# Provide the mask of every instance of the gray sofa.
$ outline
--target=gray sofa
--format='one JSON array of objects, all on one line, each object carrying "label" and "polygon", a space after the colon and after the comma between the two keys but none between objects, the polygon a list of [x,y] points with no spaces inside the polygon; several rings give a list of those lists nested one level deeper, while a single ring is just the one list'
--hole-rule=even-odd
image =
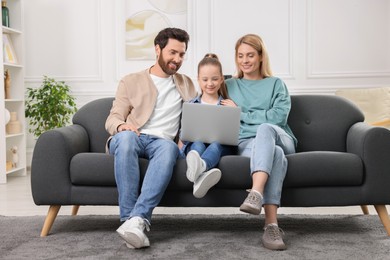
[{"label": "gray sofa", "polygon": [[[360,110],[350,102],[340,97],[327,95],[292,95],[292,107],[288,121],[299,142],[296,154],[288,155],[288,170],[282,193],[282,207],[350,206],[355,205],[374,205],[383,224],[390,236],[390,221],[385,207],[390,201],[390,194],[388,190],[390,182],[390,131],[383,128],[370,126],[363,122],[364,117]],[[104,128],[104,124],[112,104],[113,98],[103,98],[91,102],[82,107],[73,117],[73,125],[45,132],[38,139],[34,149],[31,171],[32,194],[35,204],[50,206],[41,234],[47,236],[62,205],[75,205],[73,214],[77,213],[78,205],[117,205],[117,191],[114,176],[113,157],[104,153],[108,135]],[[170,184],[159,206],[172,207],[238,207],[246,197],[246,189],[251,187],[249,159],[241,156],[225,156],[220,160],[219,167],[223,173],[220,182],[208,192],[204,198],[198,199],[192,195],[192,184],[185,177],[186,165],[185,160],[178,160]],[[142,174],[147,166],[147,161],[140,158]]]}]

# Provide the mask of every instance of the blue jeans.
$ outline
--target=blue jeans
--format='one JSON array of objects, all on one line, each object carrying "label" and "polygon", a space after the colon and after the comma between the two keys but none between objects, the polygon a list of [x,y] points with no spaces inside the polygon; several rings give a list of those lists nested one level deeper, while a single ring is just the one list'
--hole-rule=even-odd
[{"label": "blue jeans", "polygon": [[211,170],[209,169],[213,168],[218,165],[220,158],[225,155],[233,154],[234,148],[235,147],[223,145],[217,142],[214,142],[210,144],[206,144],[202,142],[198,141],[194,141],[196,142],[192,142],[185,145],[180,152],[180,158],[185,158],[189,151],[193,150],[197,151],[201,158],[205,161],[206,165],[206,171]]},{"label": "blue jeans", "polygon": [[[115,177],[119,195],[120,220],[124,221],[134,216],[138,216],[151,221],[152,211],[159,203],[170,181],[175,163],[177,159],[179,151],[176,143],[172,141],[148,135],[141,134],[139,137],[134,132],[128,131],[122,131],[113,136],[110,142],[109,147],[110,154],[114,155],[114,165]],[[149,159],[149,164],[142,182],[141,178],[139,164],[139,158]]]},{"label": "blue jeans", "polygon": [[264,188],[263,200],[263,204],[269,204],[280,205],[280,201],[283,183],[287,170],[287,159],[284,155],[288,154],[295,153],[295,144],[291,136],[290,136],[281,128],[275,125],[266,123],[260,125],[257,130],[256,137],[247,139],[240,139],[238,147],[238,154],[243,156],[250,157],[250,164],[251,174],[258,171],[266,172],[269,176],[266,184]]}]

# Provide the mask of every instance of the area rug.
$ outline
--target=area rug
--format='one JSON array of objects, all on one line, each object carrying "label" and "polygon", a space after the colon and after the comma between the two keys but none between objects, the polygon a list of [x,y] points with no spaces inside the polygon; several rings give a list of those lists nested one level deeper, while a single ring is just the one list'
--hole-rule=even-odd
[{"label": "area rug", "polygon": [[262,226],[264,222],[263,216],[253,216],[245,214],[235,215],[153,215],[151,231],[147,233],[152,247],[136,250],[128,249],[115,231],[120,224],[117,216],[112,215],[104,216],[95,215],[73,216],[58,216],[49,235],[45,237],[39,236],[44,220],[44,216],[24,217],[8,217],[0,216],[0,259],[159,259],[390,259],[390,240],[377,216],[351,215],[280,215],[279,224],[285,233],[285,241],[288,247],[287,251],[272,251],[264,248],[261,244]]}]

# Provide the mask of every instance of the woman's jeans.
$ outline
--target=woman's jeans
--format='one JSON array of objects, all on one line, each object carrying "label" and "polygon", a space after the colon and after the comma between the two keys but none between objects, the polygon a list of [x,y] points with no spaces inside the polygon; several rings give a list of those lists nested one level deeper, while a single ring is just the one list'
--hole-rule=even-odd
[{"label": "woman's jeans", "polygon": [[[150,222],[153,210],[159,203],[170,181],[175,163],[177,159],[179,151],[177,144],[173,141],[142,134],[138,137],[134,132],[128,131],[122,131],[113,136],[109,145],[109,153],[114,156],[114,165],[115,177],[119,195],[120,220],[124,221],[132,217],[137,216],[146,219]],[[144,158],[149,160],[148,167],[142,182],[140,173],[139,162],[139,158]],[[143,187],[140,188],[141,182]]]},{"label": "woman's jeans", "polygon": [[293,139],[281,128],[275,125],[266,123],[260,125],[257,130],[256,137],[247,139],[240,139],[238,147],[238,154],[243,156],[250,157],[250,163],[251,175],[256,172],[261,171],[269,174],[268,179],[264,189],[263,200],[263,204],[269,204],[280,205],[280,201],[283,183],[287,170],[287,160],[285,156],[287,154],[295,153],[295,145]]},{"label": "woman's jeans", "polygon": [[193,150],[197,151],[201,158],[205,161],[206,165],[206,171],[207,171],[216,166],[217,166],[221,157],[226,155],[233,154],[234,152],[234,147],[232,146],[222,145],[218,142],[214,142],[210,144],[206,144],[202,142],[198,141],[194,141],[196,142],[189,143],[185,145],[184,149],[180,151],[180,158],[185,158],[189,151]]}]

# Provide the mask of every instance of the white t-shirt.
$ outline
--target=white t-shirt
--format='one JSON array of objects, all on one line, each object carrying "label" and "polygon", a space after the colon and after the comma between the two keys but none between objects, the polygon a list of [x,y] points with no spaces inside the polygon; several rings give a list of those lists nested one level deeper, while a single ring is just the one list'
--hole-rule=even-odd
[{"label": "white t-shirt", "polygon": [[152,80],[153,80],[158,92],[157,101],[153,112],[150,118],[144,126],[140,130],[141,133],[156,136],[161,138],[173,140],[177,133],[179,128],[181,111],[182,99],[173,81],[173,77],[163,78],[151,75]]}]

